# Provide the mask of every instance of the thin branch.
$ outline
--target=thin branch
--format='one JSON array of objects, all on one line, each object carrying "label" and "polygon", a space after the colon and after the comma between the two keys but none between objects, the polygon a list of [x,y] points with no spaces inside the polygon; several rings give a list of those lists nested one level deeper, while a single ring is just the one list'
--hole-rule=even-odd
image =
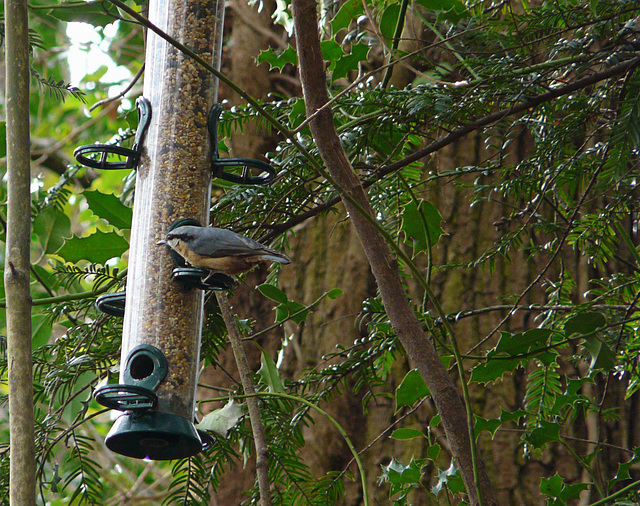
[{"label": "thin branch", "polygon": [[[123,279],[127,272],[127,268],[120,271],[114,278],[113,280],[105,284],[94,290],[90,290],[82,292],[66,294],[50,297],[36,299],[31,302],[32,306],[46,305],[63,302],[69,302],[93,297],[105,293],[119,281]],[[0,308],[8,307],[6,300],[0,300]]]},{"label": "thin branch", "polygon": [[[259,402],[256,397],[247,397],[247,404],[254,440],[256,455],[256,470],[257,474],[262,506],[271,506],[271,496],[268,472],[269,471],[268,452],[260,410]],[[250,396],[255,396],[255,389],[252,378],[252,373],[244,349],[241,337],[237,329],[236,323],[225,291],[220,291],[215,294],[227,329],[229,338],[240,376],[244,392]]]},{"label": "thin branch", "polygon": [[[495,112],[480,118],[451,132],[444,137],[402,159],[377,169],[366,179],[362,181],[363,188],[368,188],[378,183],[387,176],[459,140],[469,134],[507,117],[541,105],[552,100],[595,84],[603,80],[623,74],[635,68],[640,65],[640,57],[636,57],[606,70],[556,89],[533,97],[519,104]],[[271,231],[265,236],[265,240],[271,239],[277,235],[294,227],[330,209],[340,202],[340,198],[336,196],[282,223],[267,226]],[[338,97],[333,97],[329,102],[309,115],[303,124],[305,125],[319,114]],[[300,130],[301,124],[296,130]]]},{"label": "thin branch", "polygon": [[444,137],[417,151],[401,160],[380,168],[367,182],[363,183],[367,186],[376,182],[383,177],[435,152],[473,132],[507,117],[531,109],[560,97],[593,85],[601,81],[623,74],[640,66],[640,56],[638,56],[585,78],[573,82],[564,86],[532,97],[520,103],[484,116],[453,131]]},{"label": "thin branch", "polygon": [[[379,288],[383,303],[395,332],[410,358],[430,389],[441,417],[452,453],[458,464],[468,493],[473,504],[494,504],[493,493],[489,479],[474,451],[470,412],[461,401],[460,396],[434,348],[428,340],[408,301],[391,248],[409,267],[442,317],[455,350],[454,333],[430,287],[426,284],[420,271],[377,221],[360,181],[353,170],[336,131],[331,108],[326,108],[311,120],[309,126],[319,152],[329,172],[321,168],[317,170],[338,190],[364,250]],[[321,52],[317,26],[317,6],[314,0],[294,0],[292,4],[301,82],[308,116],[312,115],[328,102],[325,67]],[[463,369],[461,363],[459,369],[464,384]]]},{"label": "thin branch", "polygon": [[[239,399],[246,399],[248,406],[250,400],[262,397],[269,398],[279,398],[299,403],[305,405],[328,419],[331,424],[335,427],[344,439],[354,458],[346,465],[348,466],[355,461],[360,473],[361,483],[363,490],[363,506],[369,506],[368,494],[366,487],[366,475],[364,467],[359,457],[362,452],[358,452],[344,429],[336,419],[323,409],[304,398],[280,392],[255,392],[252,394],[238,395],[234,396]],[[202,402],[227,401],[228,397],[225,398],[217,398],[207,399]]]},{"label": "thin branch", "polygon": [[92,105],[89,109],[90,112],[99,107],[110,103],[120,99],[124,97],[133,87],[143,74],[145,67],[144,62],[127,87],[116,96],[107,98],[99,101]]}]

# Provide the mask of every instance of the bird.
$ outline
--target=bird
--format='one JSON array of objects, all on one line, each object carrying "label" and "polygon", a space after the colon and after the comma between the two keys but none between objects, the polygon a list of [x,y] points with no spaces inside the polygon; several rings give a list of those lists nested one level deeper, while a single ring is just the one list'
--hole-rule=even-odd
[{"label": "bird", "polygon": [[166,238],[156,244],[165,245],[175,251],[191,266],[209,270],[211,275],[215,273],[220,273],[231,276],[236,276],[250,270],[259,264],[273,262],[284,264],[288,264],[292,261],[285,255],[254,240],[226,229],[220,228],[185,225],[171,230],[166,234]]}]

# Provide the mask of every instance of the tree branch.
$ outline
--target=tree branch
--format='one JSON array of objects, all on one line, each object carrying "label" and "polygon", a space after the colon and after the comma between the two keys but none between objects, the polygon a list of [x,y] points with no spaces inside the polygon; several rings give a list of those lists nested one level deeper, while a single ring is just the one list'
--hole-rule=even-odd
[{"label": "tree branch", "polygon": [[[459,394],[435,350],[424,333],[407,299],[399,273],[397,263],[381,234],[370,220],[373,212],[362,185],[352,168],[342,147],[334,125],[332,111],[328,108],[317,113],[329,99],[326,87],[326,76],[318,37],[316,3],[312,0],[293,0],[294,25],[298,52],[300,76],[308,115],[316,114],[310,122],[310,129],[322,158],[332,178],[336,183],[376,279],[387,314],[396,333],[414,366],[419,370],[430,390],[441,417],[454,459],[459,467],[472,503],[494,503],[493,494],[489,480],[482,466],[476,466],[466,421],[467,415]],[[368,217],[361,214],[360,209],[368,213]]]},{"label": "tree branch", "polygon": [[401,160],[382,167],[364,184],[368,186],[376,182],[381,178],[406,166],[460,139],[470,133],[510,116],[538,106],[552,100],[595,84],[603,80],[623,74],[639,66],[640,62],[640,56],[638,56],[602,71],[566,85],[532,97],[520,103],[484,116],[453,131],[444,137],[417,151]]},{"label": "tree branch", "polygon": [[[453,131],[444,137],[400,160],[376,169],[370,177],[362,181],[361,185],[365,188],[372,186],[388,175],[396,172],[416,161],[438,151],[475,131],[507,117],[536,107],[552,100],[587,87],[609,78],[624,74],[640,65],[640,57],[636,57],[592,75],[551,91],[537,95],[521,103],[495,112],[480,118]],[[262,240],[268,240],[293,227],[328,210],[340,202],[340,198],[334,197],[282,223],[264,226],[270,230]],[[313,119],[320,113],[328,109],[326,104],[309,114],[303,125]]]},{"label": "tree branch", "polygon": [[260,411],[259,402],[255,396],[256,392],[252,379],[252,372],[248,363],[241,337],[238,331],[226,292],[220,291],[215,293],[228,333],[229,339],[235,358],[244,392],[248,395],[246,400],[253,434],[256,453],[256,469],[261,499],[261,506],[271,506],[271,497],[268,473],[269,468],[268,459],[268,453]]}]

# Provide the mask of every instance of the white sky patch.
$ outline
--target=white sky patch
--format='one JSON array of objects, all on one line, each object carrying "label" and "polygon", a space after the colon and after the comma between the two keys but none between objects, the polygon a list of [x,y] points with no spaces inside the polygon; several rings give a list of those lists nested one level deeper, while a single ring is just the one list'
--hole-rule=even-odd
[{"label": "white sky patch", "polygon": [[67,56],[69,62],[71,78],[71,84],[78,87],[83,78],[88,74],[93,74],[102,66],[106,66],[108,70],[99,80],[103,83],[123,83],[109,87],[108,96],[115,96],[126,87],[133,75],[126,67],[118,66],[109,55],[109,48],[112,38],[117,34],[118,22],[107,25],[103,31],[104,38],[98,33],[93,25],[85,23],[69,22],[66,31],[71,43]]}]

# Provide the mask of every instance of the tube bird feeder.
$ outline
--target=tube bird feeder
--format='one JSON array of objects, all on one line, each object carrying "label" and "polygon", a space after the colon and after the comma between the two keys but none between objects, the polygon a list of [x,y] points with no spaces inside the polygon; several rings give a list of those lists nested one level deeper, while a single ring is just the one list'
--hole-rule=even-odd
[{"label": "tube bird feeder", "polygon": [[[79,163],[98,169],[137,169],[126,292],[104,294],[95,301],[98,309],[113,316],[124,316],[119,384],[100,387],[94,393],[96,401],[121,412],[104,441],[110,450],[129,457],[165,460],[184,458],[197,454],[208,446],[211,438],[194,427],[196,386],[203,319],[204,290],[232,289],[235,280],[222,274],[186,266],[179,255],[158,243],[171,229],[181,225],[208,225],[212,176],[242,185],[270,184],[276,178],[276,170],[264,161],[241,158],[219,158],[217,146],[217,125],[222,108],[217,102],[218,79],[153,31],[148,31],[143,95],[137,101],[139,123],[131,149],[109,144],[93,144],[77,148],[74,154]],[[216,68],[220,67],[224,10],[224,0],[150,0],[149,21]]]},{"label": "tube bird feeder", "polygon": [[[156,244],[165,236],[171,225],[186,219],[208,224],[212,171],[210,138],[208,130],[209,112],[217,99],[217,78],[149,29],[147,36],[144,89],[143,93],[151,108],[146,140],[138,157],[124,317],[119,385],[109,386],[95,393],[99,401],[123,412],[116,420],[105,441],[107,448],[124,456],[161,460],[185,458],[203,450],[203,440],[194,425],[195,396],[203,315],[204,291],[187,288],[172,279],[174,261],[166,248]],[[224,11],[224,0],[150,0],[148,20],[219,69]]]}]

